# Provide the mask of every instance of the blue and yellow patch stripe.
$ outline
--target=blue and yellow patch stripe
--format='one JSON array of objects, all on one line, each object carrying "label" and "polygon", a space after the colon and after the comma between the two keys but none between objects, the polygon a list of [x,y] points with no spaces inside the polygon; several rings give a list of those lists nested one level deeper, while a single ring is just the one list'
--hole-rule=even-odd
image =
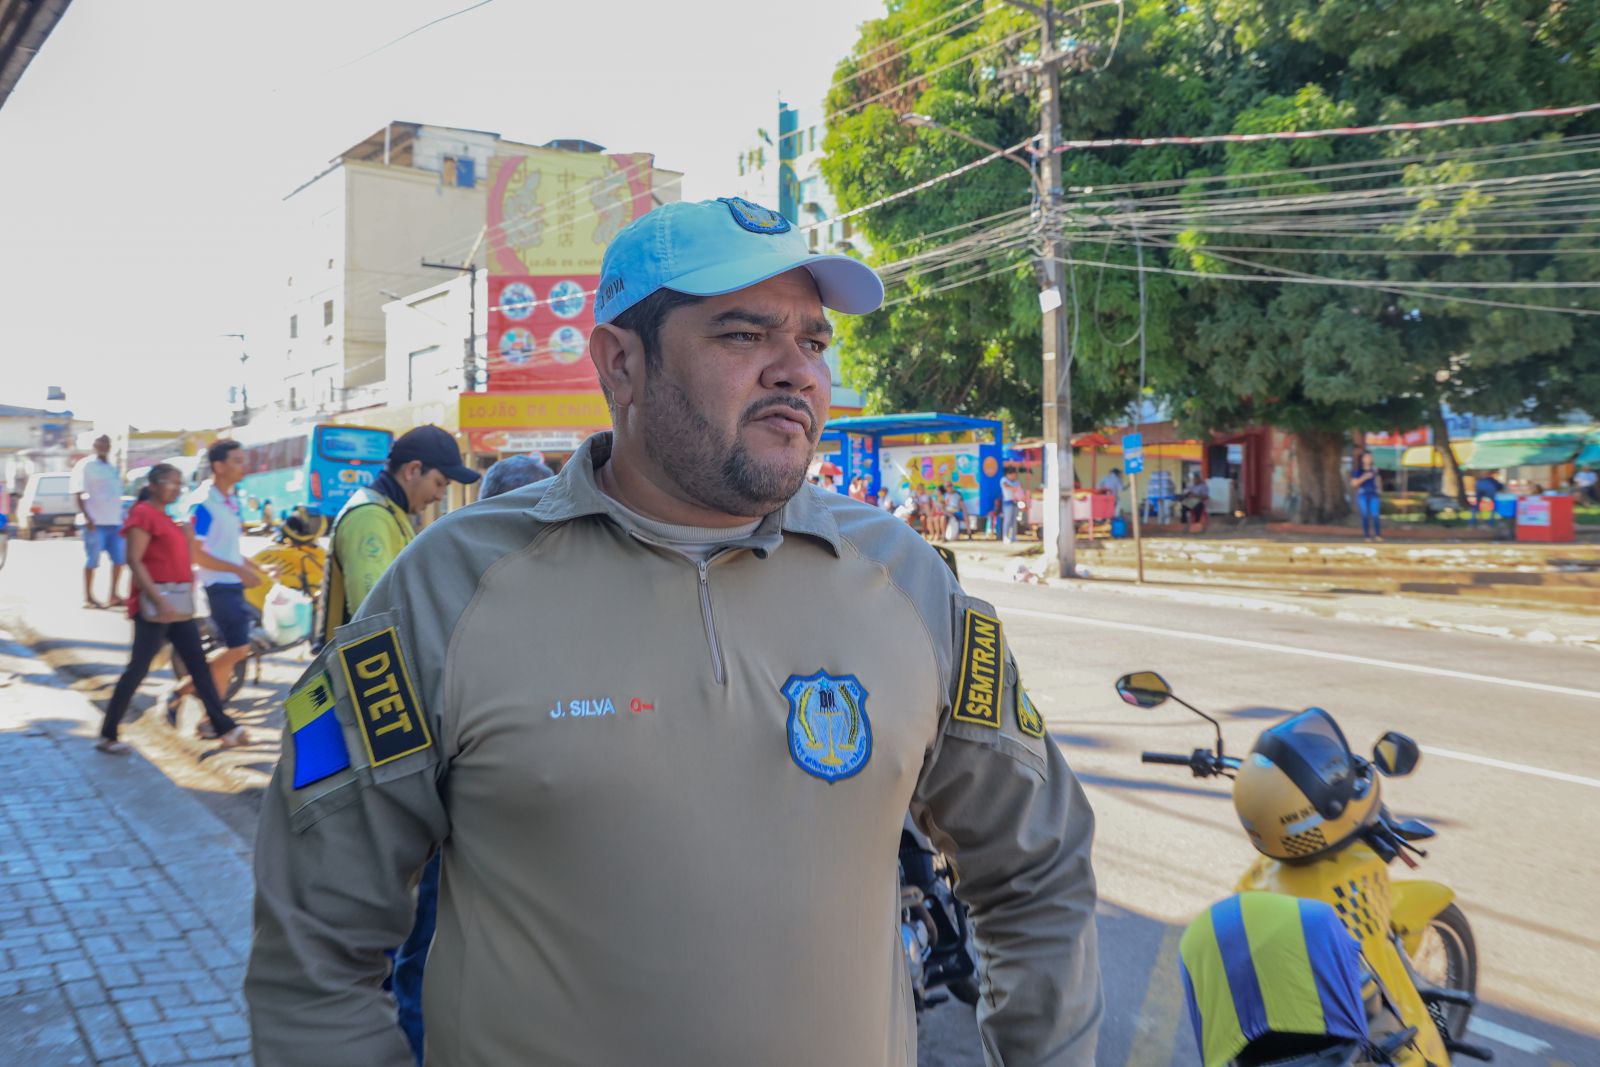
[{"label": "blue and yellow patch stripe", "polygon": [[326,672],[319,672],[291,693],[285,706],[294,760],[293,788],[299,789],[351,767],[350,757],[335,709],[336,702],[331,681]]},{"label": "blue and yellow patch stripe", "polygon": [[1268,1033],[1319,1034],[1356,1039],[1366,1038],[1365,1018],[1360,998],[1360,951],[1326,903],[1277,894],[1249,892],[1220,901],[1187,928],[1180,944],[1184,981],[1205,1067],[1220,1067],[1235,1058],[1250,1042]]}]

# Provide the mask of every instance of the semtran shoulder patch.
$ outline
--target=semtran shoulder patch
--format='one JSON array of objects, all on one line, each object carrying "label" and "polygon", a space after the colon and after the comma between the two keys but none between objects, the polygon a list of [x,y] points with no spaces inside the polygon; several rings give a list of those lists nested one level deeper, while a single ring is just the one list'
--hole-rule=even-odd
[{"label": "semtran shoulder patch", "polygon": [[969,607],[963,615],[959,682],[956,700],[952,715],[955,720],[999,729],[1001,724],[1001,685],[1003,677],[1004,645],[1002,623],[997,619]]}]

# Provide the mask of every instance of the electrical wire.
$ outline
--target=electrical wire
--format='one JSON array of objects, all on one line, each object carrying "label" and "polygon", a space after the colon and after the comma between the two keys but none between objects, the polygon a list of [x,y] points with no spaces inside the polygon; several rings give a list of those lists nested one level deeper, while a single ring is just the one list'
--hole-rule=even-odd
[{"label": "electrical wire", "polygon": [[[981,9],[977,14],[944,29],[940,33],[909,45],[904,49],[869,66],[858,70],[846,77],[830,83],[829,90],[846,85],[883,66],[907,55],[918,47],[926,46],[941,38],[951,36],[961,29],[985,17],[989,12]],[[860,58],[865,59],[883,48],[908,38],[918,30],[982,1],[969,0],[951,11],[945,12],[875,47]],[[799,136],[801,131],[796,130],[786,134],[780,134],[774,146],[779,145],[787,138]]]},{"label": "electrical wire", "polygon": [[1600,110],[1600,102],[1560,107],[1551,107],[1488,115],[1465,116],[1447,119],[1414,121],[1301,131],[1271,131],[1259,133],[1175,136],[1144,138],[1114,138],[1064,141],[1053,150],[1058,153],[1073,150],[1125,147],[1146,147],[1168,145],[1193,145],[1315,139],[1326,137],[1359,136],[1382,133],[1444,128],[1456,126],[1490,124],[1528,118],[1564,117]]},{"label": "electrical wire", "polygon": [[351,60],[330,69],[329,73],[350,67],[438,24],[487,5],[494,0],[477,0],[477,2],[429,21]]},{"label": "electrical wire", "polygon": [[964,279],[960,281],[913,293],[887,301],[881,306],[881,310],[926,298],[926,297],[985,280],[1016,269],[1024,264],[1019,262],[1005,265],[978,276]]},{"label": "electrical wire", "polygon": [[1600,310],[1519,303],[1480,298],[1453,296],[1430,292],[1418,292],[1402,287],[1410,283],[1393,283],[1343,279],[1314,276],[1304,277],[1252,274],[1233,274],[1194,271],[1177,268],[1148,266],[1141,268],[1132,265],[1064,258],[1061,262],[1091,267],[1166,274],[1206,280],[1300,284],[1314,284],[1375,290],[1401,296],[1515,309],[1527,311],[1541,311],[1588,316],[1600,316]]},{"label": "electrical wire", "polygon": [[992,153],[864,205],[800,227],[802,232],[845,220],[894,202],[976,169],[1005,156],[1028,144],[1031,138],[1006,149]]},{"label": "electrical wire", "polygon": [[[987,45],[983,45],[955,59],[907,79],[891,87],[825,116],[822,120],[823,125],[831,123],[834,119],[847,116],[866,107],[880,99],[952,68],[978,55],[1013,43],[1026,36],[1031,36],[1037,32],[1037,27],[1031,27],[1015,32]],[[1066,10],[1056,12],[1056,17],[1065,18],[1098,8],[1123,3],[1125,0],[1091,0]]]},{"label": "electrical wire", "polygon": [[1104,63],[1100,68],[1100,74],[1107,71],[1115,57],[1123,30],[1125,17],[1125,6],[1123,0],[1118,0],[1117,23],[1111,44]]}]

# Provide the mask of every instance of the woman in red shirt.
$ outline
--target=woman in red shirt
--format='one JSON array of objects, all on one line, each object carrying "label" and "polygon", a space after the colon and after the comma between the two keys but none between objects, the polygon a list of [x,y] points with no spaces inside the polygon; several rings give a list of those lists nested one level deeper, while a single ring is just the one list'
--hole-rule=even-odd
[{"label": "woman in red shirt", "polygon": [[[184,583],[193,588],[193,575],[187,537],[165,511],[183,492],[183,476],[175,466],[162,463],[150,468],[147,484],[129,514],[122,531],[127,543],[127,556],[134,584],[127,606],[135,628],[130,662],[117,684],[107,708],[97,749],[117,755],[130,751],[117,737],[119,724],[161,645],[167,641],[186,665],[222,747],[236,747],[250,742],[247,733],[225,713],[206,661],[197,624],[191,614],[180,614],[161,593],[158,584]],[[161,605],[148,614],[140,609],[144,599]]]}]

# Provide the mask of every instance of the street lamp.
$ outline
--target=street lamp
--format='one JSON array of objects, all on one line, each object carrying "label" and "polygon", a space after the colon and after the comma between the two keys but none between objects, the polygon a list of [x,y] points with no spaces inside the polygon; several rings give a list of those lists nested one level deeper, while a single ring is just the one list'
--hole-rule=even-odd
[{"label": "street lamp", "polygon": [[240,404],[239,411],[235,413],[233,421],[235,426],[243,426],[249,421],[248,387],[245,366],[249,360],[248,352],[244,348],[245,334],[241,332],[229,332],[219,336],[239,339],[241,343],[241,351],[239,359],[241,367]]},{"label": "street lamp", "polygon": [[1060,195],[1059,160],[1053,153],[1045,152],[1050,181],[1042,180],[1035,165],[1006,149],[950,127],[924,115],[910,112],[899,115],[900,122],[916,128],[934,130],[957,138],[1009,160],[1028,171],[1036,216],[1046,229],[1040,256],[1035,266],[1040,292],[1043,346],[1041,382],[1046,485],[1042,520],[1045,571],[1068,579],[1076,576],[1075,529],[1071,511],[1070,480],[1072,473],[1070,364],[1071,356],[1064,317],[1066,290],[1061,239],[1048,231],[1053,224],[1047,214]]}]

